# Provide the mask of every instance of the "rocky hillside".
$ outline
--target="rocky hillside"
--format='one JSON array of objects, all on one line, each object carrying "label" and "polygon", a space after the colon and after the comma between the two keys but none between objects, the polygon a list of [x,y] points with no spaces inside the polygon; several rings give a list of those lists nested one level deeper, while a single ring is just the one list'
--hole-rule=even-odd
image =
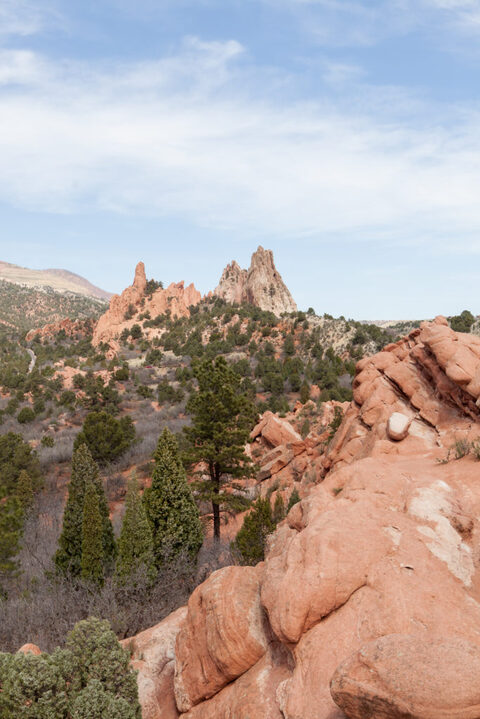
[{"label": "rocky hillside", "polygon": [[84,278],[76,274],[63,269],[33,270],[4,262],[0,262],[0,280],[19,285],[23,287],[32,288],[39,290],[51,290],[62,293],[72,293],[99,300],[108,301],[111,296],[110,293],[93,285]]},{"label": "rocky hillside", "polygon": [[[315,456],[315,483],[309,486],[298,476],[304,498],[294,506],[271,538],[265,562],[253,567],[231,566],[217,571],[195,590],[188,603],[157,626],[129,641],[138,677],[144,719],[222,719],[251,716],[260,719],[329,719],[475,717],[479,716],[478,671],[480,664],[480,583],[478,549],[480,506],[479,466],[480,452],[480,340],[472,334],[455,333],[441,317],[359,363],[354,382],[354,397],[335,436],[319,454],[306,451],[305,457]],[[268,426],[268,418],[256,432],[267,441],[276,435],[293,454],[299,446],[298,436]]]},{"label": "rocky hillside", "polygon": [[282,279],[275,266],[272,251],[259,246],[256,252],[252,256],[249,270],[242,269],[235,260],[226,267],[222,274],[219,284],[213,294],[232,304],[240,304],[245,303],[254,305],[265,311],[269,311],[279,317],[284,313],[297,312],[297,307],[288,289]]},{"label": "rocky hillside", "polygon": [[168,288],[164,289],[162,284],[151,280],[147,282],[144,263],[140,261],[136,266],[133,284],[125,289],[120,296],[116,294],[112,297],[108,311],[99,319],[93,335],[93,345],[97,346],[102,343],[110,345],[111,351],[116,352],[118,348],[117,339],[123,331],[128,330],[139,320],[139,314],[143,319],[167,315],[173,318],[190,316],[190,307],[195,306],[201,301],[201,295],[192,284],[185,289],[183,282],[171,284]]},{"label": "rocky hillside", "polygon": [[22,333],[33,328],[38,328],[48,323],[60,321],[66,318],[76,319],[83,318],[98,318],[105,309],[105,300],[95,299],[82,294],[75,294],[67,292],[58,292],[48,288],[39,289],[0,280],[0,325]]}]

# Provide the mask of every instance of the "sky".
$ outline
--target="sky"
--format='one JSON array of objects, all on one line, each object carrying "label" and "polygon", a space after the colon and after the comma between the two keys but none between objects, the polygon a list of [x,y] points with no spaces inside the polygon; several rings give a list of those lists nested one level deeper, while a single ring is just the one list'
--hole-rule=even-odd
[{"label": "sky", "polygon": [[216,286],[224,266],[234,258],[244,267],[259,244],[273,250],[277,267],[300,308],[358,319],[406,319],[456,314],[466,308],[480,314],[480,0],[64,0],[0,0],[0,260],[34,268],[66,268],[115,293],[132,282],[135,263],[144,260],[148,276],[167,283],[185,280],[205,293]]}]

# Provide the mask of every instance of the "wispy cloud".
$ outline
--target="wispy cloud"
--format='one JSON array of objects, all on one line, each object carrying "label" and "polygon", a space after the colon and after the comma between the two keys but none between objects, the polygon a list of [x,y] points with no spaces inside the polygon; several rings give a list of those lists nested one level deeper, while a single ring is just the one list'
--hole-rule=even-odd
[{"label": "wispy cloud", "polygon": [[49,14],[49,10],[40,3],[33,0],[0,0],[0,36],[16,35],[25,36],[31,35],[37,33],[43,28],[46,18]]},{"label": "wispy cloud", "polygon": [[257,0],[291,12],[296,16],[298,23],[320,43],[326,46],[371,46],[391,36],[405,35],[414,30],[423,29],[461,36],[466,33],[476,33],[480,31],[480,0],[373,0],[367,3],[362,0]]},{"label": "wispy cloud", "polygon": [[[396,116],[394,105],[377,90],[366,106],[354,103],[280,101],[266,92],[259,67],[257,92],[245,90],[242,47],[236,42],[206,43],[190,38],[177,54],[152,62],[97,66],[81,63],[53,64],[33,53],[5,51],[0,55],[0,178],[0,200],[22,208],[58,213],[101,210],[112,212],[182,217],[206,227],[226,228],[250,235],[296,237],[306,234],[318,238],[340,234],[359,238],[402,243],[415,240],[439,246],[461,238],[470,241],[473,228],[480,229],[480,134],[476,110],[434,107],[433,120],[414,127]],[[408,109],[409,97],[403,96],[404,112]],[[409,110],[418,110],[414,99]]]}]

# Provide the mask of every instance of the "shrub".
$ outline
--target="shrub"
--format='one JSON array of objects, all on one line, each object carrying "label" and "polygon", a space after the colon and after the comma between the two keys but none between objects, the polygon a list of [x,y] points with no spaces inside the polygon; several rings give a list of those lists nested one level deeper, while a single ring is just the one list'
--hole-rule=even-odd
[{"label": "shrub", "polygon": [[75,450],[83,444],[87,445],[94,460],[100,464],[104,465],[117,459],[135,442],[135,428],[129,415],[118,420],[105,411],[89,413],[86,417],[81,431],[77,436],[74,443]]},{"label": "shrub", "polygon": [[10,432],[0,436],[0,496],[14,493],[17,485],[17,481],[21,471],[24,470],[28,473],[32,480],[35,491],[41,487],[42,479],[38,458],[34,450],[23,439],[21,435]]},{"label": "shrub", "polygon": [[130,337],[133,339],[140,339],[142,336],[142,330],[139,324],[135,324],[131,327],[130,332]]},{"label": "shrub", "polygon": [[300,497],[297,489],[295,488],[294,488],[291,493],[287,506],[287,514],[293,506],[300,501]]},{"label": "shrub", "polygon": [[466,456],[470,452],[471,446],[470,442],[465,439],[459,439],[461,440],[456,440],[453,446],[455,459],[460,459]]},{"label": "shrub", "polygon": [[56,649],[51,655],[45,654],[38,656],[19,654],[12,655],[0,654],[0,714],[3,719],[142,719],[135,673],[130,669],[128,652],[121,647],[108,622],[91,618],[78,623],[68,635],[65,649]]},{"label": "shrub", "polygon": [[127,381],[129,377],[129,371],[128,366],[124,365],[114,373],[114,379],[117,381]]},{"label": "shrub", "polygon": [[43,435],[41,441],[41,446],[50,448],[54,447],[55,442],[53,437],[50,435]]},{"label": "shrub", "polygon": [[470,333],[471,328],[475,321],[473,314],[469,310],[464,310],[460,315],[449,317],[450,325],[453,330],[459,332]]},{"label": "shrub", "polygon": [[232,550],[239,560],[241,564],[254,565],[263,560],[265,551],[266,539],[269,534],[274,531],[275,526],[269,497],[257,499],[250,512],[245,517],[242,527],[238,533],[232,545]]},{"label": "shrub", "polygon": [[23,424],[32,422],[35,418],[35,413],[31,407],[23,407],[17,415],[17,419],[19,423]]}]

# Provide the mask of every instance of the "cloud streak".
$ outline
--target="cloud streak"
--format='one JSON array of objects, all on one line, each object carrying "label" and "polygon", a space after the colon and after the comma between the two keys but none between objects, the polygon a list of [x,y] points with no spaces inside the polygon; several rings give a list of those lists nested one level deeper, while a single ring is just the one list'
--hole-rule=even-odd
[{"label": "cloud streak", "polygon": [[[204,227],[222,228],[235,233],[263,237],[348,237],[401,244],[416,241],[440,248],[461,240],[475,250],[480,243],[471,230],[480,228],[480,136],[477,112],[471,109],[435,108],[435,121],[415,127],[396,117],[387,91],[376,90],[368,107],[331,101],[287,102],[266,94],[261,68],[249,68],[244,59],[246,52],[237,42],[205,43],[190,37],[177,54],[152,62],[97,66],[86,63],[53,63],[32,52],[4,50],[0,55],[0,200],[24,209],[58,213],[102,211],[184,219]],[[419,109],[407,95],[402,97],[402,107]],[[258,85],[252,88],[252,75],[258,77]]]}]

